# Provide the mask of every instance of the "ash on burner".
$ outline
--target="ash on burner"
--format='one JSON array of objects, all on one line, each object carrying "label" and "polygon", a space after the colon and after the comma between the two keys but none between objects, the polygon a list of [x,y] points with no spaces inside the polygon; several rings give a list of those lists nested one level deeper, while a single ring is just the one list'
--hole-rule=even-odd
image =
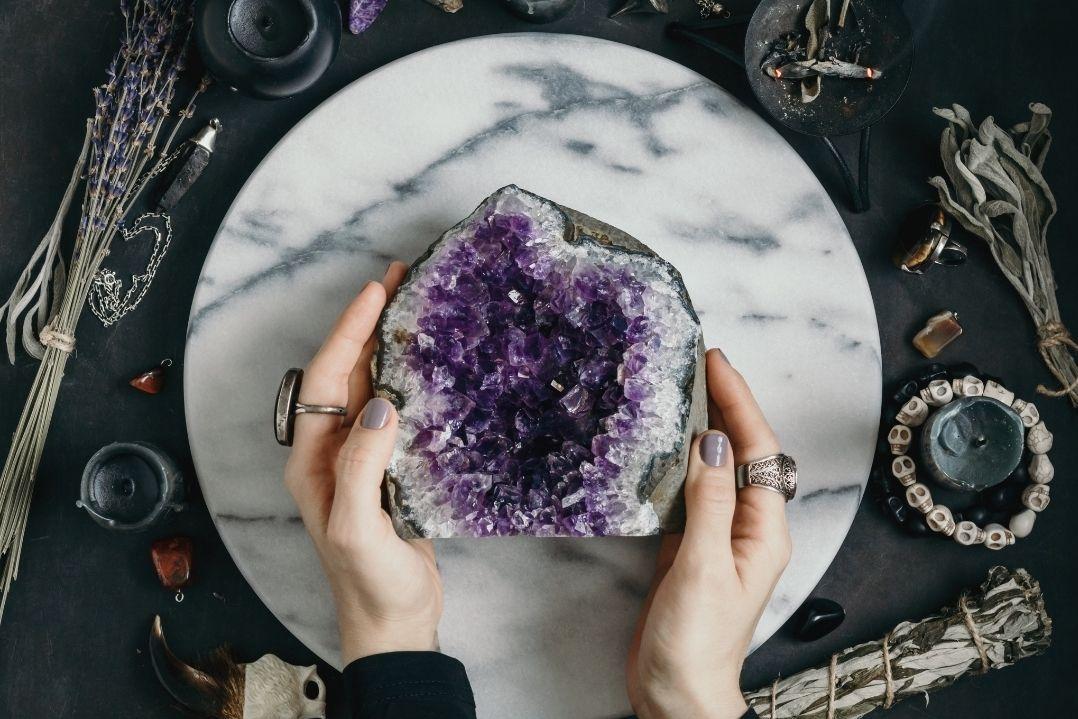
[{"label": "ash on burner", "polygon": [[814,0],[805,15],[805,31],[785,33],[773,42],[760,68],[768,75],[778,80],[801,80],[801,102],[810,104],[819,96],[824,75],[845,79],[876,80],[883,76],[881,69],[859,64],[862,53],[870,44],[855,10],[851,12],[851,0],[844,0],[836,22],[832,27],[830,0]]}]

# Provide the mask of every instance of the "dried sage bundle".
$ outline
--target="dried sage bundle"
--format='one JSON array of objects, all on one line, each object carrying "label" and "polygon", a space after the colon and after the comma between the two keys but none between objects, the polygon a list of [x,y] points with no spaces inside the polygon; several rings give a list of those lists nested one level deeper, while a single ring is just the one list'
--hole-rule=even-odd
[{"label": "dried sage bundle", "polygon": [[933,177],[928,182],[937,189],[941,204],[966,230],[984,239],[1001,271],[1023,299],[1038,331],[1038,349],[1045,363],[1062,386],[1056,391],[1038,385],[1038,393],[1052,397],[1069,396],[1073,405],[1078,406],[1078,366],[1071,352],[1078,352],[1078,343],[1062,323],[1055,292],[1056,286],[1047,246],[1047,228],[1056,211],[1056,200],[1041,172],[1052,140],[1047,128],[1052,111],[1042,103],[1031,103],[1032,118],[1006,132],[989,116],[976,127],[967,109],[955,103],[950,109],[935,107],[934,112],[950,122],[941,135],[940,152],[947,178]]},{"label": "dried sage bundle", "polygon": [[881,640],[861,644],[834,654],[829,664],[797,674],[745,695],[746,700],[762,719],[857,719],[880,707],[888,708],[896,701],[948,686],[961,677],[1011,665],[1021,659],[1045,652],[1051,641],[1051,620],[1046,612],[1039,584],[1025,569],[1012,570],[998,565],[990,570],[987,580],[976,590],[964,592],[955,605],[918,622],[902,622]]}]

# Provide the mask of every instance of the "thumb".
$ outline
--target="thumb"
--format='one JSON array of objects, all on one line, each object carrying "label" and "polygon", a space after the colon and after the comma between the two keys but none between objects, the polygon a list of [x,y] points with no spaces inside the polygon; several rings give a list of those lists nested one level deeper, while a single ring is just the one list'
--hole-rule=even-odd
[{"label": "thumb", "polygon": [[694,563],[698,561],[712,565],[719,562],[732,567],[731,529],[736,503],[733,456],[728,436],[718,430],[709,430],[697,437],[691,448],[685,485],[686,519],[685,531],[679,556],[684,553],[688,561]]},{"label": "thumb", "polygon": [[338,543],[353,546],[373,529],[381,527],[384,520],[381,511],[381,487],[385,471],[393,452],[397,431],[398,416],[392,403],[381,397],[374,397],[367,402],[338,453],[336,468],[336,482],[327,531]]}]

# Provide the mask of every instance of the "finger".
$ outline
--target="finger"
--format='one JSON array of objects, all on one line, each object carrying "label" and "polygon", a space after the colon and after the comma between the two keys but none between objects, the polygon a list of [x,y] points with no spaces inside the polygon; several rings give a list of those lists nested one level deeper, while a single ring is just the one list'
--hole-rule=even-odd
[{"label": "finger", "polygon": [[742,375],[728,362],[720,350],[712,349],[707,352],[706,359],[707,385],[710,399],[720,416],[718,420],[730,437],[734,452],[742,463],[779,452],[778,441]]},{"label": "finger", "polygon": [[[357,361],[373,331],[385,302],[385,289],[380,283],[370,281],[343,312],[320,349],[307,367],[298,400],[305,403],[347,407],[349,399],[349,378]],[[326,455],[341,424],[341,417],[336,415],[303,414],[296,417],[294,452],[308,458]]]},{"label": "finger", "polygon": [[684,535],[676,561],[683,561],[694,567],[705,567],[719,571],[731,571],[733,561],[730,540],[736,501],[732,450],[727,435],[716,430],[709,430],[696,438],[690,450],[685,486],[686,520]]},{"label": "finger", "polygon": [[[353,425],[360,410],[370,398],[372,393],[371,382],[371,362],[378,345],[378,338],[375,334],[365,344],[358,359],[354,365],[349,378],[349,397],[346,415],[342,425],[349,427]],[[381,283],[385,289],[387,300],[392,297],[408,269],[407,265],[399,261],[393,261],[389,265]]]},{"label": "finger", "polygon": [[397,413],[392,404],[384,398],[374,397],[367,403],[338,453],[335,490],[326,533],[341,546],[354,546],[376,530],[387,531],[385,515],[381,508],[381,488],[385,469],[391,457],[397,433]]},{"label": "finger", "polygon": [[[735,564],[744,584],[763,592],[770,592],[789,559],[790,543],[785,512],[785,497],[779,493],[765,488],[751,486],[738,490],[731,532],[732,548]],[[780,449],[778,441],[741,374],[732,367],[720,351],[712,350],[707,353],[707,369],[709,393],[719,415],[718,419],[730,435],[735,454],[742,463],[777,453]]]}]

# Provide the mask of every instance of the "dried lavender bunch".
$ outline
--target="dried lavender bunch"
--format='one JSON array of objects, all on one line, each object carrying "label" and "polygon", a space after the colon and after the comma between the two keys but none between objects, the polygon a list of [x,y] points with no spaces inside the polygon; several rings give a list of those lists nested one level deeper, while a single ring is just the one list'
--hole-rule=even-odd
[{"label": "dried lavender bunch", "polygon": [[[36,250],[8,302],[0,308],[0,316],[7,312],[9,358],[14,361],[14,329],[23,311],[23,345],[41,361],[0,476],[0,561],[4,561],[0,582],[0,617],[17,572],[34,482],[67,361],[75,346],[75,330],[93,278],[146,181],[169,162],[169,149],[182,120],[190,115],[194,99],[207,85],[201,83],[167,134],[162,134],[184,65],[191,28],[191,0],[121,0],[120,8],[126,24],[119,49],[106,70],[107,82],[93,90],[95,113],[87,122],[87,135],[70,184],[52,227]],[[61,227],[84,165],[85,175],[81,215],[67,272],[63,272],[58,250]],[[49,277],[56,288],[49,307]]]},{"label": "dried lavender bunch", "polygon": [[1052,111],[1042,103],[1031,103],[1032,119],[1005,132],[990,116],[976,126],[967,110],[956,103],[949,109],[934,108],[934,112],[950,122],[941,135],[940,153],[947,177],[933,177],[928,182],[937,189],[942,206],[970,232],[984,239],[1001,271],[1023,299],[1038,331],[1038,349],[1046,365],[1062,386],[1055,391],[1038,385],[1037,392],[1050,397],[1068,396],[1074,406],[1078,406],[1078,366],[1072,353],[1078,352],[1078,344],[1062,322],[1056,295],[1056,285],[1047,245],[1047,228],[1056,211],[1056,201],[1042,173],[1051,138],[1047,129]]},{"label": "dried lavender bunch", "polygon": [[746,700],[762,719],[857,719],[880,707],[888,708],[896,701],[948,686],[961,677],[1011,665],[1021,659],[1043,653],[1050,646],[1052,623],[1046,612],[1039,583],[1024,569],[1011,570],[1000,565],[991,569],[985,582],[978,589],[964,592],[956,604],[918,622],[901,622],[880,641],[864,643],[838,652],[827,665],[805,671],[745,695]]}]

